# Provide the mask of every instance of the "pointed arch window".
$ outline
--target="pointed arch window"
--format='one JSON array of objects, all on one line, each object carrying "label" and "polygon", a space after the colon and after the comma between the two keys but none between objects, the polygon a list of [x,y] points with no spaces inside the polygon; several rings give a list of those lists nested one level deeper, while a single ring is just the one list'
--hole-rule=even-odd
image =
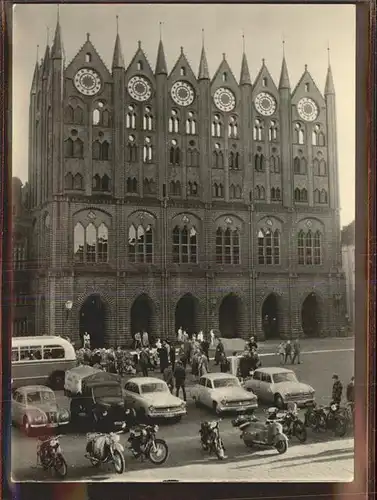
[{"label": "pointed arch window", "polygon": [[197,133],[197,124],[194,113],[190,111],[187,116],[186,123],[186,134],[189,135],[196,135]]},{"label": "pointed arch window", "polygon": [[254,162],[255,170],[258,172],[264,172],[265,168],[265,159],[263,154],[256,154],[254,157]]},{"label": "pointed arch window", "polygon": [[95,126],[99,124],[100,122],[100,111],[98,109],[94,109],[92,115],[92,124]]},{"label": "pointed arch window", "polygon": [[323,204],[327,204],[328,200],[328,198],[327,191],[324,189],[322,189],[320,195],[320,203]]},{"label": "pointed arch window", "polygon": [[74,261],[82,263],[84,262],[89,263],[104,263],[108,262],[108,227],[103,223],[97,228],[92,222],[86,228],[80,223],[76,223],[74,230]]},{"label": "pointed arch window", "polygon": [[197,182],[193,181],[189,181],[188,184],[188,195],[191,196],[195,197],[198,196],[198,186]]},{"label": "pointed arch window", "polygon": [[137,117],[135,105],[132,104],[128,106],[128,110],[126,116],[126,128],[128,129],[132,129],[132,130],[136,129]]},{"label": "pointed arch window", "polygon": [[229,168],[233,170],[239,170],[239,163],[240,165],[239,158],[239,153],[235,151],[231,151],[229,154]]},{"label": "pointed arch window", "polygon": [[108,230],[105,224],[103,223],[98,227],[97,242],[97,261],[100,263],[104,263],[108,262]]},{"label": "pointed arch window", "polygon": [[71,138],[67,138],[69,139],[65,140],[64,147],[65,153],[65,157],[72,157],[74,156],[73,151],[73,141]]},{"label": "pointed arch window", "polygon": [[156,184],[153,178],[147,179],[149,178],[144,178],[143,185],[143,191],[145,195],[152,195],[156,193]]},{"label": "pointed arch window", "polygon": [[272,187],[271,190],[271,201],[281,201],[281,191],[279,187],[275,188],[276,187]]},{"label": "pointed arch window", "polygon": [[229,118],[228,131],[228,136],[231,138],[237,138],[238,136],[238,127],[237,118],[236,116],[232,116]]},{"label": "pointed arch window", "polygon": [[143,118],[143,130],[148,131],[152,131],[153,129],[153,118],[152,111],[150,107],[146,107],[145,110]]},{"label": "pointed arch window", "polygon": [[85,253],[85,258],[88,263],[96,262],[96,250],[97,234],[96,227],[92,223],[87,226],[86,230]]},{"label": "pointed arch window", "polygon": [[322,259],[322,235],[318,230],[313,234],[311,230],[306,231],[300,230],[298,234],[298,261],[299,265],[321,265]]},{"label": "pointed arch window", "polygon": [[65,113],[64,111],[65,118],[65,122],[68,123],[74,123],[74,110],[72,106],[69,105],[65,107]]},{"label": "pointed arch window", "polygon": [[264,186],[260,185],[257,185],[255,188],[255,199],[261,201],[265,200],[266,196],[265,194],[265,190]]},{"label": "pointed arch window", "polygon": [[278,133],[277,122],[274,120],[273,119],[270,123],[268,133],[270,142],[276,142],[278,137]]},{"label": "pointed arch window", "polygon": [[212,137],[221,137],[222,135],[223,130],[222,129],[222,124],[221,117],[219,114],[215,114],[212,123],[211,131],[212,133]]},{"label": "pointed arch window", "polygon": [[178,113],[176,110],[172,110],[171,113],[168,124],[170,134],[171,133],[179,133],[179,126],[180,122],[179,118]]},{"label": "pointed arch window", "polygon": [[253,137],[254,141],[263,141],[264,139],[264,125],[261,119],[256,119],[254,123],[253,132]]},{"label": "pointed arch window", "polygon": [[272,155],[270,158],[270,171],[274,173],[280,173],[280,164],[279,157],[277,156]]},{"label": "pointed arch window", "polygon": [[312,145],[314,146],[318,146],[319,144],[319,140],[320,126],[317,124],[316,124],[313,129],[312,132]]},{"label": "pointed arch window", "polygon": [[83,143],[80,138],[78,138],[74,141],[73,142],[73,157],[78,158],[83,158]]},{"label": "pointed arch window", "polygon": [[73,177],[71,173],[67,173],[65,176],[65,189],[69,190],[73,189]]},{"label": "pointed arch window", "polygon": [[143,147],[143,162],[145,163],[149,163],[152,161],[153,157],[152,151],[153,152],[151,143],[151,139],[150,137],[146,137],[145,139],[145,143]]},{"label": "pointed arch window", "polygon": [[326,161],[323,159],[322,159],[319,164],[319,175],[322,176],[326,176],[327,174],[327,170]]},{"label": "pointed arch window", "polygon": [[300,123],[296,123],[295,126],[295,142],[300,145],[303,145],[305,141],[304,131],[303,127]]},{"label": "pointed arch window", "polygon": [[229,188],[229,195],[231,199],[241,199],[242,195],[242,188],[238,185],[231,184]]},{"label": "pointed arch window", "polygon": [[318,146],[322,146],[321,147],[325,146],[325,136],[323,132],[320,132],[318,135]]},{"label": "pointed arch window", "polygon": [[315,204],[319,204],[320,202],[320,193],[319,189],[315,189],[313,193],[313,200]]},{"label": "pointed arch window", "polygon": [[169,191],[171,196],[181,196],[182,194],[181,184],[180,181],[171,181],[169,185]]},{"label": "pointed arch window", "polygon": [[128,236],[128,256],[129,262],[136,263],[153,263],[154,245],[154,232],[152,226],[148,224],[145,228],[143,225],[134,226],[136,225],[131,225],[129,229]]},{"label": "pointed arch window", "polygon": [[216,183],[213,184],[213,197],[216,198],[224,198],[224,189],[223,184],[214,182]]},{"label": "pointed arch window", "polygon": [[213,152],[213,167],[223,169],[224,167],[224,158],[222,150],[221,152],[221,147],[219,143],[215,144],[215,149]]},{"label": "pointed arch window", "polygon": [[269,229],[264,230],[260,229],[258,233],[258,263],[261,265],[280,265],[280,233],[277,229],[273,232]]},{"label": "pointed arch window", "polygon": [[73,122],[76,124],[82,125],[83,123],[83,109],[79,106],[78,106],[74,108],[73,115]]},{"label": "pointed arch window", "polygon": [[172,242],[173,258],[173,262],[179,264],[191,263],[194,264],[198,263],[198,234],[196,229],[194,226],[189,229],[186,225],[181,228],[179,226],[175,226],[172,233]]},{"label": "pointed arch window", "polygon": [[314,158],[313,163],[313,172],[314,176],[318,176],[320,175],[319,160],[318,158]]},{"label": "pointed arch window", "polygon": [[300,158],[296,156],[294,159],[294,174],[299,174],[301,173],[300,168]]},{"label": "pointed arch window", "polygon": [[101,182],[101,191],[106,191],[104,192],[110,191],[110,179],[108,175],[106,174],[102,177]]},{"label": "pointed arch window", "polygon": [[218,227],[216,231],[216,263],[221,264],[230,264],[236,265],[240,264],[240,234],[238,229],[235,229]]},{"label": "pointed arch window", "polygon": [[169,152],[169,163],[173,165],[180,165],[181,157],[181,153],[180,149],[177,144],[177,142],[174,138],[171,142],[171,146]]},{"label": "pointed arch window", "polygon": [[128,177],[126,183],[126,189],[128,194],[137,194],[138,192],[138,182],[136,178],[137,177]]},{"label": "pointed arch window", "polygon": [[190,167],[198,167],[199,165],[199,154],[198,150],[194,148],[194,149],[189,148],[187,152],[187,166]]},{"label": "pointed arch window", "polygon": [[110,122],[110,114],[108,110],[103,110],[102,115],[102,125],[105,127],[110,127],[111,123]]},{"label": "pointed arch window", "polygon": [[135,136],[131,135],[128,137],[128,141],[126,151],[127,152],[126,161],[130,163],[135,163],[138,161],[137,154],[137,150],[138,152],[137,146],[135,142]]},{"label": "pointed arch window", "polygon": [[100,191],[101,189],[101,176],[100,178],[99,174],[95,174],[93,177],[92,190],[95,191]]},{"label": "pointed arch window", "polygon": [[294,193],[294,198],[295,202],[302,202],[306,203],[308,200],[308,196],[306,188],[301,188],[303,189],[298,188],[295,188]]},{"label": "pointed arch window", "polygon": [[101,152],[101,145],[99,141],[97,140],[93,142],[92,149],[92,159],[95,160],[100,160]]},{"label": "pointed arch window", "polygon": [[301,157],[300,160],[300,174],[304,175],[307,174],[307,161],[305,157]]},{"label": "pointed arch window", "polygon": [[84,262],[84,258],[85,238],[85,230],[84,226],[80,223],[75,224],[74,233],[74,260],[78,262]]},{"label": "pointed arch window", "polygon": [[73,189],[78,190],[82,190],[83,188],[83,178],[81,174],[78,173],[74,176],[73,181]]}]

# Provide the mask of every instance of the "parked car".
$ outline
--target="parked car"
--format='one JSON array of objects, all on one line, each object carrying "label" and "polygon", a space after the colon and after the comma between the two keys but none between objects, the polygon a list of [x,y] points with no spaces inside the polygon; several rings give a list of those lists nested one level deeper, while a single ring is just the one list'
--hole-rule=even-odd
[{"label": "parked car", "polygon": [[70,420],[70,413],[68,410],[59,408],[56,402],[55,394],[49,387],[40,385],[31,385],[12,390],[12,423],[23,428],[26,434],[30,435],[32,431],[39,428],[44,429],[60,427],[68,424]]},{"label": "parked car", "polygon": [[241,386],[240,382],[236,376],[225,373],[209,373],[200,378],[198,384],[193,389],[192,396],[196,404],[202,404],[212,409],[218,414],[228,411],[246,411],[255,409],[258,405],[257,397],[255,394],[248,392]]},{"label": "parked car", "polygon": [[166,418],[180,420],[183,415],[186,415],[186,403],[179,398],[172,395],[166,383],[158,378],[150,377],[136,377],[127,381],[124,387],[124,396],[127,406],[133,408],[139,416],[151,418]]},{"label": "parked car", "polygon": [[245,389],[252,392],[257,395],[258,399],[267,403],[272,403],[280,409],[285,408],[288,402],[293,402],[300,406],[307,406],[313,404],[315,397],[315,391],[310,385],[299,382],[294,371],[280,367],[267,367],[261,368],[254,371],[251,377],[244,382]]}]

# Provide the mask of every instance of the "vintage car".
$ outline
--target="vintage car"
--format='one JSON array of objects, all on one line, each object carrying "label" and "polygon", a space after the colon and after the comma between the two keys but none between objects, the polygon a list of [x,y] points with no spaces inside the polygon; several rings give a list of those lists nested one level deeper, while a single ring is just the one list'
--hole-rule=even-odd
[{"label": "vintage car", "polygon": [[160,379],[152,377],[136,377],[128,380],[124,387],[124,396],[126,404],[135,410],[138,415],[142,417],[155,418],[166,418],[178,421],[186,414],[186,403],[179,398],[172,395],[166,383]]},{"label": "vintage car", "polygon": [[312,404],[315,399],[315,391],[310,385],[299,382],[294,371],[280,367],[266,367],[255,370],[250,378],[245,381],[244,386],[246,390],[251,391],[257,395],[258,399],[267,403],[271,403],[280,409],[284,409],[288,402],[293,402],[300,406],[307,406]]},{"label": "vintage car", "polygon": [[241,385],[237,377],[226,373],[208,373],[199,379],[199,383],[193,388],[192,397],[197,405],[202,404],[212,409],[218,414],[229,411],[243,412],[255,409],[258,405],[257,396],[246,391]]},{"label": "vintage car", "polygon": [[40,385],[31,385],[12,390],[12,423],[23,428],[26,434],[30,435],[34,429],[40,428],[44,429],[60,427],[68,424],[70,420],[70,413],[68,410],[59,408],[56,402],[55,394],[49,387]]}]

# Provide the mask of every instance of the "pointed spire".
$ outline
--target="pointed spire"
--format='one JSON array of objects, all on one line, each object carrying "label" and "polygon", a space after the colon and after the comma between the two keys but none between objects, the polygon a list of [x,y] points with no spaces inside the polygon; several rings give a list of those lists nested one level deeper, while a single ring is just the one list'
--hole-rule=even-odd
[{"label": "pointed spire", "polygon": [[242,34],[243,44],[243,53],[241,67],[240,81],[240,85],[251,85],[251,81],[246,54],[245,51],[245,39],[244,34]]},{"label": "pointed spire", "polygon": [[119,35],[118,26],[118,16],[116,16],[117,29],[117,33],[115,43],[114,51],[113,56],[112,69],[121,68],[125,68],[125,65],[121,47],[121,43]]},{"label": "pointed spire", "polygon": [[60,22],[59,6],[58,4],[57,21],[55,32],[54,39],[51,51],[51,58],[54,59],[61,59],[63,54],[62,40]]},{"label": "pointed spire", "polygon": [[167,68],[162,39],[160,39],[157,56],[156,69],[156,74],[163,74],[167,75]]},{"label": "pointed spire", "polygon": [[279,85],[279,89],[290,89],[290,83],[288,71],[285,56],[285,41],[283,38],[283,58],[280,77]]},{"label": "pointed spire", "polygon": [[335,87],[334,85],[332,72],[331,65],[329,65],[328,68],[326,80],[325,89],[325,95],[334,95],[335,93]]},{"label": "pointed spire", "polygon": [[198,74],[198,80],[208,80],[210,79],[207,59],[204,44],[204,29],[202,29],[202,48],[199,67]]},{"label": "pointed spire", "polygon": [[37,55],[34,72],[33,76],[31,89],[31,93],[35,93],[36,91],[37,84],[39,75],[39,45],[37,45]]},{"label": "pointed spire", "polygon": [[50,49],[48,45],[46,46],[45,55],[43,61],[43,77],[47,77],[48,69],[49,69],[50,53]]}]

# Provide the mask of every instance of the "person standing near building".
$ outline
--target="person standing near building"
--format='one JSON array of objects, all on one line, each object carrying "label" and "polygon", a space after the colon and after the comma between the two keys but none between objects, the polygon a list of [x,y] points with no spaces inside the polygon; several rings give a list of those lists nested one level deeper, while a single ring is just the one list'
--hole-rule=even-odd
[{"label": "person standing near building", "polygon": [[198,369],[198,373],[199,377],[201,377],[207,373],[209,372],[208,359],[204,354],[205,353],[202,353],[199,358]]},{"label": "person standing near building", "polygon": [[334,374],[332,378],[334,382],[333,381],[332,394],[332,403],[334,403],[338,405],[340,405],[342,397],[343,386],[339,379],[338,375]]},{"label": "person standing near building", "polygon": [[297,363],[300,364],[300,357],[301,349],[300,345],[299,340],[297,337],[294,341],[293,346],[293,353],[292,364],[294,364],[296,359],[297,359]]},{"label": "person standing near building", "polygon": [[170,362],[172,366],[173,372],[175,368],[176,358],[176,348],[173,344],[173,346],[168,343],[170,348],[169,352],[169,356]]},{"label": "person standing near building", "polygon": [[220,338],[216,347],[215,354],[215,365],[217,365],[220,363],[222,354],[225,353],[225,348]]},{"label": "person standing near building", "polygon": [[215,335],[213,330],[211,328],[210,333],[210,347],[214,347],[215,343]]},{"label": "person standing near building", "polygon": [[149,347],[149,336],[147,332],[147,331],[144,330],[142,334],[142,346],[146,348],[147,347]]},{"label": "person standing near building", "polygon": [[283,342],[281,342],[278,347],[277,352],[278,357],[279,355],[280,364],[284,364],[285,356],[285,343]]},{"label": "person standing near building", "polygon": [[161,348],[158,349],[158,353],[160,362],[160,369],[161,373],[164,373],[165,367],[166,369],[169,365],[169,363],[168,352],[166,347],[166,343],[167,342],[163,341]]},{"label": "person standing near building", "polygon": [[180,326],[177,333],[177,339],[178,343],[182,343],[183,339],[183,333],[182,326]]},{"label": "person standing near building", "polygon": [[134,348],[136,349],[140,348],[142,344],[141,340],[141,336],[140,332],[136,332],[134,338]]},{"label": "person standing near building", "polygon": [[176,397],[179,397],[179,393],[180,389],[182,389],[184,401],[186,401],[186,392],[185,388],[186,372],[184,367],[181,361],[179,360],[178,360],[175,367],[174,372],[175,383],[176,391]]},{"label": "person standing near building", "polygon": [[197,341],[200,343],[202,343],[204,339],[203,331],[199,331],[198,335],[197,336]]},{"label": "person standing near building", "polygon": [[354,376],[352,376],[350,381],[346,389],[346,398],[348,403],[351,403],[352,407],[354,406],[355,396],[355,389]]},{"label": "person standing near building", "polygon": [[90,334],[87,332],[85,332],[83,336],[83,347],[86,349],[90,349]]},{"label": "person standing near building", "polygon": [[166,366],[163,371],[163,376],[164,380],[168,386],[171,393],[173,393],[174,387],[174,378],[173,371],[171,365]]},{"label": "person standing near building", "polygon": [[145,347],[143,347],[140,354],[139,361],[140,368],[143,376],[148,377],[148,369],[150,361],[149,358],[148,354]]},{"label": "person standing near building", "polygon": [[289,357],[289,360],[292,364],[292,345],[290,340],[288,340],[285,345],[285,357],[284,362],[286,365]]}]

